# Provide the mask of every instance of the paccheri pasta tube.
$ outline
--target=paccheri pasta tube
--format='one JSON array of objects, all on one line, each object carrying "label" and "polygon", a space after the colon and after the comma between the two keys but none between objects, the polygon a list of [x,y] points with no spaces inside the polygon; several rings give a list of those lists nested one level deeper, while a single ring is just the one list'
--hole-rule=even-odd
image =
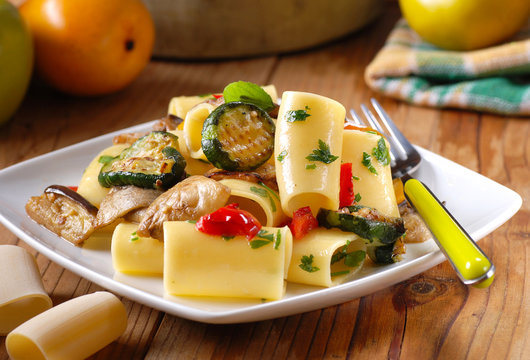
[{"label": "paccheri pasta tube", "polygon": [[181,154],[186,160],[186,165],[185,170],[187,174],[192,175],[203,175],[207,171],[213,167],[210,163],[202,159],[195,159],[191,157],[189,150],[187,146],[185,138],[184,131],[177,129],[177,130],[168,131],[177,136],[179,143],[179,150]]},{"label": "paccheri pasta tube", "polygon": [[48,309],[52,306],[52,301],[44,289],[40,274],[37,265],[33,256],[24,249],[20,247],[12,245],[0,245],[0,336],[5,335],[23,322],[40,313]]},{"label": "paccheri pasta tube", "polygon": [[355,178],[354,183],[354,192],[360,196],[359,204],[371,207],[376,209],[383,215],[394,217],[400,217],[392,181],[390,162],[389,155],[383,154],[388,147],[388,144],[382,136],[376,133],[358,130],[344,130],[344,140],[342,152],[342,161],[345,163],[352,163],[352,171]]},{"label": "paccheri pasta tube", "polygon": [[203,152],[201,143],[202,141],[202,131],[204,122],[206,119],[215,108],[212,104],[206,103],[200,103],[192,108],[186,115],[183,128],[184,136],[190,156],[195,159],[201,159],[207,161],[206,157]]},{"label": "paccheri pasta tube", "polygon": [[286,273],[291,256],[292,237],[288,227],[279,228],[265,227],[249,242],[244,236],[226,237],[205,234],[195,229],[195,224],[183,221],[164,222],[164,289],[170,295],[232,297],[252,298],[273,300],[280,299],[284,294]]},{"label": "paccheri pasta tube", "polygon": [[125,308],[119,299],[109,292],[97,292],[75,298],[50,309],[27,321],[12,331],[6,338],[6,348],[12,360],[25,359],[84,359],[93,354],[116,339],[125,331],[127,324],[127,316]]},{"label": "paccheri pasta tube", "polygon": [[254,215],[264,226],[278,226],[288,220],[282,210],[279,196],[276,191],[262,184],[242,180],[232,179],[219,180],[223,184],[227,186],[231,189],[231,196],[227,203],[238,203],[240,208],[248,211]]},{"label": "paccheri pasta tube", "polygon": [[308,93],[287,91],[283,93],[282,100],[276,125],[275,147],[276,173],[279,191],[283,210],[288,216],[292,216],[293,212],[302,207],[309,205],[314,215],[320,207],[331,209],[338,209],[339,203],[339,184],[345,110],[341,104],[331,99],[318,95]]},{"label": "paccheri pasta tube", "polygon": [[293,242],[293,249],[291,262],[289,268],[287,280],[290,282],[301,283],[310,285],[328,287],[342,283],[352,278],[363,265],[366,254],[366,246],[363,240],[356,235],[352,233],[343,232],[336,229],[327,229],[319,228],[311,231],[302,239]]},{"label": "paccheri pasta tube", "polygon": [[137,275],[162,275],[163,271],[164,244],[162,241],[149,237],[141,237],[136,234],[139,225],[131,223],[120,223],[113,232],[112,239],[111,249],[113,265],[114,269],[123,273]]},{"label": "paccheri pasta tube", "polygon": [[[214,98],[210,95],[204,96],[185,96],[173,97],[170,101],[168,109],[168,113],[179,117],[185,119],[187,114],[193,107],[202,102],[210,98],[210,99]],[[275,86],[271,84],[262,87],[264,91],[268,93],[274,101],[278,98],[277,93]]]},{"label": "paccheri pasta tube", "polygon": [[189,111],[195,106],[200,103],[205,101],[209,97],[195,96],[180,96],[178,97],[173,97],[170,101],[168,109],[168,114],[174,115],[184,119]]},{"label": "paccheri pasta tube", "polygon": [[105,157],[113,157],[118,155],[129,146],[126,144],[118,144],[107,148],[100,152],[91,162],[85,170],[79,184],[77,192],[93,205],[98,207],[103,199],[109,191],[109,188],[106,188],[100,185],[98,178],[99,173],[104,163],[99,159],[105,159]]}]

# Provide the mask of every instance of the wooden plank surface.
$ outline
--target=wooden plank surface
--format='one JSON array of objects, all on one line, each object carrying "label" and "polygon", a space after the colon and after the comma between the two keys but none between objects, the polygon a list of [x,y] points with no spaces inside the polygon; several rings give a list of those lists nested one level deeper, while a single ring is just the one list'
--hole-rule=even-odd
[{"label": "wooden plank surface", "polygon": [[[295,90],[314,92],[336,99],[348,108],[355,107],[375,96],[393,117],[402,130],[413,142],[482,174],[518,192],[525,199],[522,209],[504,225],[480,241],[481,246],[497,267],[496,279],[490,289],[480,290],[462,285],[446,262],[402,283],[343,304],[293,316],[245,324],[211,325],[178,318],[122,298],[129,316],[129,324],[123,336],[93,356],[93,359],[192,359],[304,359],[388,358],[395,359],[530,359],[530,283],[528,279],[530,251],[530,165],[530,119],[509,118],[464,111],[419,108],[373,94],[366,86],[363,77],[364,69],[381,46],[400,13],[393,3],[379,21],[356,34],[319,48],[294,54],[228,61],[174,62],[153,60],[138,79],[126,90],[108,97],[79,99],[57,93],[35,80],[21,108],[12,121],[0,129],[0,168],[106,133],[164,116],[171,96],[198,94],[221,90],[228,82],[242,79],[262,84],[274,83],[280,91]],[[0,224],[0,244],[16,244],[27,249],[36,256],[46,289],[56,305],[74,297],[102,289],[65,269],[32,250]],[[4,337],[0,337],[0,359],[8,359]]]}]

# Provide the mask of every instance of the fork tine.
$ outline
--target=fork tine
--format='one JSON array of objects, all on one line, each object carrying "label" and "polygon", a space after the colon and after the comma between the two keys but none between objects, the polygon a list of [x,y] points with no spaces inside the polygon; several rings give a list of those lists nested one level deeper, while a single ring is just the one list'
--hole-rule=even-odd
[{"label": "fork tine", "polygon": [[370,126],[374,129],[378,131],[382,134],[383,134],[384,136],[385,132],[371,111],[363,104],[361,104],[361,108]]},{"label": "fork tine", "polygon": [[350,109],[350,114],[352,117],[353,123],[358,126],[362,126],[365,125],[361,117],[352,109]]},{"label": "fork tine", "polygon": [[389,116],[375,98],[371,98],[371,102],[379,117],[384,124],[389,134],[391,139],[395,139],[393,146],[398,153],[399,157],[402,159],[407,159],[407,154],[412,151],[414,151],[414,149],[410,143],[395,125]]}]

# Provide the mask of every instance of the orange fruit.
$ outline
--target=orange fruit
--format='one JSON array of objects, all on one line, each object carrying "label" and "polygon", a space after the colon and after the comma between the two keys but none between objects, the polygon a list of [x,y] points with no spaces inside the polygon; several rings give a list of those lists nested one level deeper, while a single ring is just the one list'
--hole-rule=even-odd
[{"label": "orange fruit", "polygon": [[28,23],[33,36],[35,47],[35,69],[43,79],[58,90],[75,95],[102,95],[117,91],[128,85],[138,76],[150,59],[154,41],[154,25],[149,12],[140,0],[28,0],[20,8],[21,13]]}]

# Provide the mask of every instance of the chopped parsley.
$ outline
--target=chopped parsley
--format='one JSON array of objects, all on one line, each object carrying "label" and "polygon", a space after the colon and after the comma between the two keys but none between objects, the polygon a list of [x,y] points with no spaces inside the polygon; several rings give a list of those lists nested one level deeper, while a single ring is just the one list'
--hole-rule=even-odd
[{"label": "chopped parsley", "polygon": [[114,157],[109,155],[103,155],[99,157],[98,162],[102,164],[105,164],[114,159]]},{"label": "chopped parsley", "polygon": [[344,246],[336,253],[332,255],[331,262],[332,265],[343,260],[345,265],[349,267],[357,267],[364,260],[366,256],[366,252],[362,250],[353,251],[351,252],[347,252],[348,245],[350,244],[350,241],[348,240],[345,246]]},{"label": "chopped parsley", "polygon": [[275,197],[279,202],[280,200],[279,195],[273,190],[264,183],[260,181],[258,184],[262,186],[270,192],[271,195]]},{"label": "chopped parsley", "polygon": [[301,264],[300,262],[299,266],[302,270],[312,273],[310,272],[315,272],[321,270],[317,267],[312,265],[313,263],[314,256],[311,254],[309,256],[303,255],[301,259]]},{"label": "chopped parsley", "polygon": [[289,110],[286,114],[286,121],[288,122],[305,121],[307,117],[312,116],[306,111],[311,109],[307,106],[305,106],[305,110]]},{"label": "chopped parsley", "polygon": [[338,156],[332,155],[330,152],[330,147],[323,141],[319,139],[319,148],[314,150],[313,151],[313,152],[306,157],[307,160],[312,161],[319,161],[324,163],[329,164],[338,159]]},{"label": "chopped parsley", "polygon": [[360,265],[365,258],[366,256],[366,252],[362,250],[358,250],[347,254],[344,260],[344,264],[350,267],[356,267]]},{"label": "chopped parsley", "polygon": [[198,222],[195,220],[186,220],[187,223],[195,224]]},{"label": "chopped parsley", "polygon": [[280,163],[284,160],[287,154],[287,152],[288,151],[284,150],[278,154],[277,159]]},{"label": "chopped parsley", "polygon": [[336,253],[332,255],[331,260],[331,265],[332,265],[338,262],[344,258],[346,256],[347,252],[347,249],[348,245],[352,242],[349,240],[347,240],[346,245],[345,245]]},{"label": "chopped parsley", "polygon": [[307,164],[305,167],[306,170],[312,170],[316,168],[316,164]]},{"label": "chopped parsley", "polygon": [[254,187],[256,186],[251,186],[250,189],[252,192],[262,197],[267,197],[268,194],[266,190],[262,188]]},{"label": "chopped parsley", "polygon": [[277,231],[276,237],[276,241],[275,239],[274,244],[273,246],[276,251],[279,247],[281,243],[281,231],[279,228]]},{"label": "chopped parsley", "polygon": [[138,238],[137,233],[136,231],[132,233],[131,234],[130,241],[133,242],[139,240],[139,236]]},{"label": "chopped parsley", "polygon": [[361,199],[362,198],[360,194],[358,193],[356,193],[354,199],[354,201],[358,203]]},{"label": "chopped parsley", "polygon": [[360,178],[356,176],[352,176],[353,180],[358,180],[356,181],[360,180]]},{"label": "chopped parsley", "polygon": [[372,173],[377,175],[378,174],[376,169],[373,166],[371,161],[371,157],[368,153],[364,152],[363,151],[363,156],[362,165],[363,165]]},{"label": "chopped parsley", "polygon": [[258,232],[258,233],[255,238],[255,240],[250,241],[250,245],[252,249],[256,249],[274,242],[274,234],[270,233],[267,233],[265,229],[264,231],[263,229]]},{"label": "chopped parsley", "polygon": [[377,145],[377,147],[373,147],[372,154],[382,165],[386,165],[390,164],[390,158],[389,151],[387,147],[383,137],[382,137],[378,140]]},{"label": "chopped parsley", "polygon": [[228,241],[234,238],[236,236],[229,236],[223,235],[222,238],[226,241]]},{"label": "chopped parsley", "polygon": [[272,211],[276,213],[276,204],[273,198],[270,193],[271,191],[276,197],[277,195],[271,189],[267,187],[262,183],[260,183],[260,185],[265,186],[266,189],[253,186],[250,187],[251,192],[252,192],[262,197],[267,198],[269,199]]}]

